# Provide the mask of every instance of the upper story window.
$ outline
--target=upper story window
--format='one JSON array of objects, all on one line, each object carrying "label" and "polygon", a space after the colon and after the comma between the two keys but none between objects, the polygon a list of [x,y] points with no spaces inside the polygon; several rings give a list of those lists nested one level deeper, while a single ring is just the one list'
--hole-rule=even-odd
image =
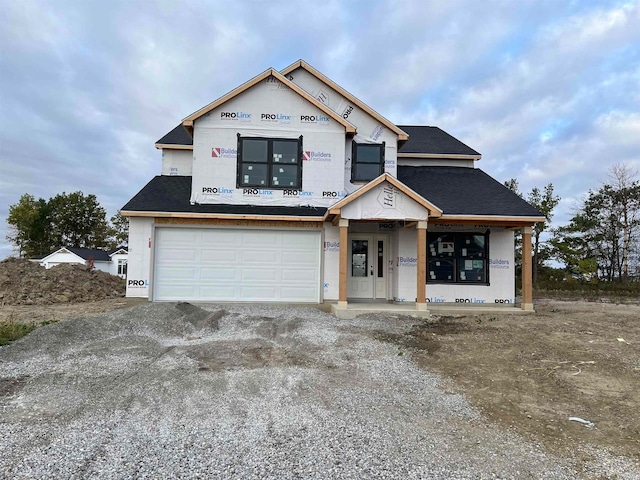
[{"label": "upper story window", "polygon": [[488,284],[489,232],[484,233],[471,233],[428,232],[427,261],[427,282],[439,283]]},{"label": "upper story window", "polygon": [[238,134],[238,151],[237,184],[238,188],[247,187],[254,187],[290,189],[302,189],[302,135],[297,139],[242,137]]},{"label": "upper story window", "polygon": [[385,143],[379,144],[364,144],[353,142],[352,147],[352,159],[351,182],[368,182],[380,176],[384,171],[385,149]]}]

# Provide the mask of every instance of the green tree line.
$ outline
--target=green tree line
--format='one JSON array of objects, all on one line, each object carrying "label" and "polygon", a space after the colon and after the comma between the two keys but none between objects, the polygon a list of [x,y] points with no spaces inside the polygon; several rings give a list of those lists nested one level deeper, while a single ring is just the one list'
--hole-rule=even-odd
[{"label": "green tree line", "polygon": [[100,205],[95,195],[86,195],[79,191],[68,194],[64,192],[46,200],[42,198],[37,199],[32,195],[24,193],[16,204],[10,206],[7,221],[9,228],[8,240],[12,243],[19,257],[30,257],[46,255],[63,246],[82,248],[103,249],[108,250],[127,243],[128,235],[128,220],[117,213],[107,222],[105,209]]},{"label": "green tree line", "polygon": [[[538,223],[533,227],[532,244],[533,281],[535,285],[541,273],[550,271],[545,262],[554,260],[563,266],[562,270],[565,278],[588,282],[600,281],[617,282],[640,281],[640,184],[637,173],[626,165],[616,165],[609,170],[609,180],[596,190],[591,190],[574,208],[574,214],[566,225],[550,229],[553,211],[560,202],[560,197],[554,194],[554,187],[551,182],[542,189],[534,187],[526,197],[519,191],[517,178],[508,180],[504,184],[539,210],[545,217],[547,221]],[[516,260],[521,260],[520,237],[516,237]],[[548,231],[544,241],[542,233]]]}]

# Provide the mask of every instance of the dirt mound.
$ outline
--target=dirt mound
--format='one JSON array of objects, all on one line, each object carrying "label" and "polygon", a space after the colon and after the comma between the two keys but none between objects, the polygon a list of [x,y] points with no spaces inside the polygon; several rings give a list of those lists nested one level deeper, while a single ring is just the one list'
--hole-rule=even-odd
[{"label": "dirt mound", "polygon": [[46,305],[60,303],[76,303],[96,301],[111,298],[123,297],[125,292],[125,283],[121,278],[98,270],[91,270],[88,266],[64,264],[47,269],[25,259],[8,258],[0,262],[0,305]]}]

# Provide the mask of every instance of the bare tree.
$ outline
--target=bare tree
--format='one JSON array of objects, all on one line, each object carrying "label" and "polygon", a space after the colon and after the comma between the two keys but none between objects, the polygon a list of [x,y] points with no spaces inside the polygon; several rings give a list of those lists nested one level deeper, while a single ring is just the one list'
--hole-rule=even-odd
[{"label": "bare tree", "polygon": [[622,231],[621,260],[619,275],[624,282],[629,279],[629,271],[630,255],[634,249],[634,244],[640,240],[640,185],[638,182],[638,172],[625,164],[617,164],[610,168],[609,175],[611,181],[611,185],[617,194],[617,208],[619,215],[619,220]]}]

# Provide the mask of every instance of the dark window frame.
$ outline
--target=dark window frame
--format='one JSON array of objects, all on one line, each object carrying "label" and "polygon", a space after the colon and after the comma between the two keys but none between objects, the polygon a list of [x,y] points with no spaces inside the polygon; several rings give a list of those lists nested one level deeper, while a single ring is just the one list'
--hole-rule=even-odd
[{"label": "dark window frame", "polygon": [[[459,231],[449,232],[445,231],[439,232],[427,232],[427,247],[426,257],[427,283],[436,284],[477,285],[490,285],[489,257],[490,247],[490,229],[483,232],[463,232]],[[482,266],[480,269],[474,268],[469,271],[476,272],[481,269],[483,278],[477,281],[477,273],[475,279],[461,278],[461,262],[468,260],[473,262],[482,261]],[[444,236],[448,236],[452,237],[454,246],[452,252],[438,253],[434,256],[432,253],[431,245]],[[464,238],[470,236],[484,236],[484,245],[482,251],[474,250],[474,253],[466,252],[466,255],[462,255],[464,249],[470,249],[471,247],[467,247],[466,238]],[[452,270],[451,279],[445,279],[441,278],[433,279],[430,272],[437,272],[437,266],[434,262],[439,262],[450,263]]]},{"label": "dark window frame", "polygon": [[[241,136],[240,132],[237,135],[237,167],[236,188],[256,188],[276,190],[302,190],[303,161],[303,136],[296,138],[255,137]],[[267,156],[265,162],[257,162],[243,161],[243,143],[245,140],[256,141],[263,141],[267,143]],[[279,163],[273,161],[273,146],[275,142],[297,143],[297,161],[295,164],[291,163]],[[267,165],[267,176],[265,184],[249,183],[242,182],[243,178],[243,166],[250,164]],[[293,166],[297,167],[296,175],[297,181],[295,185],[281,185],[273,183],[273,168],[278,165]]]},{"label": "dark window frame", "polygon": [[[353,183],[368,182],[380,176],[386,170],[384,169],[385,163],[385,141],[380,144],[360,143],[353,141],[352,146],[351,173],[351,182]],[[358,162],[358,147],[369,148],[376,148],[380,150],[379,162]],[[370,179],[369,176],[359,175],[358,168],[359,165],[379,165],[379,173]]]}]

